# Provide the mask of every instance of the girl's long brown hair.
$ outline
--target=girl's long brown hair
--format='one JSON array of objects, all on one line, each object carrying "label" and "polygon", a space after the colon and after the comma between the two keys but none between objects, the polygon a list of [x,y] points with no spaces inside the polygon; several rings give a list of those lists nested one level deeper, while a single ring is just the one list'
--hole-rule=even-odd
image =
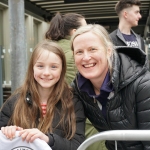
[{"label": "girl's long brown hair", "polygon": [[[24,84],[14,93],[19,95],[18,99],[16,102],[15,108],[10,121],[9,124],[13,124],[21,127],[25,129],[26,128],[37,128],[43,132],[44,133],[51,132],[52,134],[53,130],[52,125],[53,120],[56,110],[56,106],[60,101],[61,103],[61,107],[62,107],[59,114],[61,119],[58,124],[62,126],[65,132],[66,137],[67,139],[71,139],[74,135],[76,130],[76,121],[75,116],[74,107],[72,99],[73,98],[72,93],[70,88],[67,84],[65,80],[66,66],[66,61],[65,56],[61,48],[55,43],[51,41],[47,41],[45,40],[37,45],[34,50],[30,60]],[[37,83],[35,79],[34,78],[33,71],[33,67],[36,61],[44,49],[45,50],[46,50],[54,53],[59,56],[62,61],[62,70],[61,75],[59,80],[54,86],[50,94],[50,96],[47,102],[47,112],[45,117],[42,116],[41,104],[40,103],[40,98],[37,87]],[[32,98],[32,103],[30,106],[26,101],[26,94],[29,92]]]}]

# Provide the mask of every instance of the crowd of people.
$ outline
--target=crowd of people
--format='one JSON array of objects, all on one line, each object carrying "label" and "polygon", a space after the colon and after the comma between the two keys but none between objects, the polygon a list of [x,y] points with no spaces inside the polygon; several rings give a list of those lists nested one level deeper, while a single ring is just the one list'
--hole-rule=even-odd
[{"label": "crowd of people", "polygon": [[[105,28],[101,25],[95,24],[87,24],[84,16],[74,13],[62,14],[58,13],[52,18],[50,26],[48,30],[45,34],[45,39],[37,44],[30,59],[24,82],[6,101],[3,105],[0,111],[0,125],[1,131],[9,140],[13,140],[17,130],[21,139],[29,143],[33,143],[37,138],[48,144],[52,150],[76,150],[85,139],[94,134],[105,131],[114,130],[150,130],[150,95],[149,91],[150,87],[150,75],[147,56],[145,52],[144,41],[141,37],[132,30],[132,27],[137,26],[140,18],[141,18],[140,9],[141,2],[138,0],[119,0],[115,6],[115,10],[119,18],[119,22],[118,29],[109,34]],[[117,150],[150,150],[150,141],[118,141]],[[92,145],[86,150],[115,150],[115,141],[101,141]]]}]

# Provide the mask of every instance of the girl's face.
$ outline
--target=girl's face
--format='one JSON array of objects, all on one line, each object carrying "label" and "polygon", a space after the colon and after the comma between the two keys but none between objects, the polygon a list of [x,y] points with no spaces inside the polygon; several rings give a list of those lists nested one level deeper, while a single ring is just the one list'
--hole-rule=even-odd
[{"label": "girl's face", "polygon": [[105,76],[108,70],[108,64],[107,57],[110,57],[110,51],[106,52],[105,48],[104,48],[103,44],[98,36],[91,32],[86,32],[76,37],[73,42],[74,51],[74,55],[75,63],[79,72],[86,78],[90,80],[92,82],[98,82],[102,80]]},{"label": "girl's face", "polygon": [[52,52],[46,51],[48,50],[43,49],[43,51],[40,56],[35,63],[35,65],[33,67],[34,73],[34,77],[38,84],[38,88],[42,89],[40,90],[48,89],[52,88],[58,81],[60,78],[60,77],[62,70],[62,62],[59,56]]}]

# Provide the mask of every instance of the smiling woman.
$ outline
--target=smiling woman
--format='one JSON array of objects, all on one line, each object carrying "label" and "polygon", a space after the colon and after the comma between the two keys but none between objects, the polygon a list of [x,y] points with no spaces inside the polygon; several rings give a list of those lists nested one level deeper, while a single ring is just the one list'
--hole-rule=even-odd
[{"label": "smiling woman", "polygon": [[[79,72],[76,77],[72,84],[73,89],[74,87],[74,92],[78,98],[83,104],[86,116],[90,121],[93,125],[99,132],[109,130],[135,130],[133,129],[150,130],[150,98],[149,100],[150,95],[149,91],[150,87],[150,72],[148,71],[147,64],[146,54],[138,48],[124,47],[117,48],[115,52],[113,48],[114,48],[109,36],[105,28],[99,25],[90,25],[90,24],[76,30],[71,40],[71,44],[74,55],[75,63],[77,68]],[[150,142],[142,141],[118,141],[117,148],[123,150],[141,150],[146,149],[150,146]],[[106,141],[106,147],[110,150],[115,150],[115,141]]]},{"label": "smiling woman", "polygon": [[50,147],[54,150],[76,150],[80,144],[84,141],[85,118],[82,103],[73,95],[72,90],[68,85],[65,80],[66,66],[66,61],[65,56],[62,50],[56,43],[48,41],[41,41],[35,48],[32,54],[29,64],[25,80],[22,86],[14,92],[11,96],[4,104],[0,112],[0,127],[2,132],[7,138],[12,140],[14,138],[16,131],[20,131],[19,134],[23,141],[32,142],[38,138],[48,143]]}]

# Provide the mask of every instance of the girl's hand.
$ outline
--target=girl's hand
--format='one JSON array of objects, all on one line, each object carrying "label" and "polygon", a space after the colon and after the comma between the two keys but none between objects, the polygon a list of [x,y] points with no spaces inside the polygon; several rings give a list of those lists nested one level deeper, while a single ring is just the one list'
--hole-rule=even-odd
[{"label": "girl's hand", "polygon": [[49,139],[48,136],[47,136],[39,130],[36,128],[32,128],[34,129],[25,129],[19,132],[19,134],[24,142],[25,139],[27,142],[32,142],[36,139],[38,138],[42,140],[43,140],[48,143]]},{"label": "girl's hand", "polygon": [[5,126],[7,127],[2,127],[1,130],[4,135],[9,139],[12,140],[15,136],[16,131],[20,131],[24,129],[23,128],[16,126]]}]

